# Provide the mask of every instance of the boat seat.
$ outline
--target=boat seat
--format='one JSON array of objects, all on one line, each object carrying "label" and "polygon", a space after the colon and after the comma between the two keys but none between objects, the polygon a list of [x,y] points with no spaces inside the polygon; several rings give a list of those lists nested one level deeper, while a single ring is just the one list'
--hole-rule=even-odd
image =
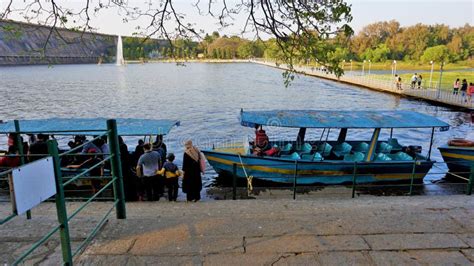
[{"label": "boat seat", "polygon": [[328,143],[322,143],[324,144],[320,144],[317,148],[317,152],[321,154],[324,157],[329,156],[332,150],[332,146]]},{"label": "boat seat", "polygon": [[352,154],[348,154],[344,155],[344,161],[352,161],[356,162],[363,161],[365,157],[364,153],[359,152],[355,152]]},{"label": "boat seat", "polygon": [[390,153],[392,149],[392,146],[389,144],[385,142],[380,142],[377,144],[376,151],[378,153]]},{"label": "boat seat", "polygon": [[317,152],[313,154],[305,154],[301,155],[302,160],[315,161],[322,161],[323,159],[322,155],[319,153]]},{"label": "boat seat", "polygon": [[296,152],[291,153],[293,154],[287,155],[281,155],[281,158],[296,160],[300,160],[301,159],[300,155]]},{"label": "boat seat", "polygon": [[376,153],[375,160],[376,161],[391,161],[392,159],[387,155],[383,153],[378,153],[377,155]]},{"label": "boat seat", "polygon": [[389,138],[387,141],[388,144],[392,146],[392,150],[401,151],[403,147],[403,146],[399,144],[398,139],[394,138]]},{"label": "boat seat", "polygon": [[283,155],[289,155],[291,152],[293,148],[293,145],[291,143],[288,143],[281,149],[280,153]]},{"label": "boat seat", "polygon": [[352,146],[346,142],[342,142],[342,143],[335,145],[332,151],[337,157],[341,157],[345,155],[350,153],[352,149]]},{"label": "boat seat", "polygon": [[352,151],[357,152],[362,152],[364,153],[368,151],[369,149],[369,144],[365,142],[361,142],[356,144],[355,144],[352,149]]},{"label": "boat seat", "polygon": [[311,153],[312,149],[312,146],[308,143],[304,143],[304,145],[302,145],[300,150],[297,151],[301,153],[299,154],[307,154]]},{"label": "boat seat", "polygon": [[411,156],[404,152],[398,152],[394,154],[388,154],[388,155],[392,160],[401,161],[411,161],[414,159]]}]

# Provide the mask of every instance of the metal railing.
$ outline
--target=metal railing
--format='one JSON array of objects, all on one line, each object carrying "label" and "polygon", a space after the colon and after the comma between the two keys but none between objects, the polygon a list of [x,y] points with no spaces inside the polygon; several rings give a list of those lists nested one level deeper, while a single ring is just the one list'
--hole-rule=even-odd
[{"label": "metal railing", "polygon": [[[68,265],[72,265],[74,257],[81,253],[86,246],[93,238],[105,223],[111,212],[116,209],[116,219],[126,219],[126,213],[123,181],[116,121],[114,120],[108,120],[106,130],[88,130],[88,132],[96,132],[101,134],[93,139],[68,151],[59,154],[58,144],[56,140],[48,140],[48,153],[46,156],[51,156],[53,160],[56,190],[57,194],[54,198],[56,205],[58,224],[42,237],[34,243],[13,262],[13,266],[21,263],[39,247],[48,241],[55,233],[59,232],[63,264]],[[113,188],[114,200],[112,206],[105,213],[100,220],[85,239],[75,250],[72,250],[69,228],[69,222],[74,218],[103,192],[111,187]],[[93,170],[103,166],[106,161],[110,161],[111,171],[111,176],[109,181],[98,191],[84,202],[78,208],[68,215],[64,190],[66,186],[83,177],[88,174]],[[108,136],[110,154],[89,154],[92,155],[104,155],[104,158],[87,169],[81,169],[81,172],[69,178],[65,182],[62,175],[61,164],[61,160],[67,156],[88,155],[83,153],[74,153],[89,143],[104,136]],[[18,156],[21,160],[21,164],[25,163],[20,134],[29,134],[38,132],[21,132],[19,126],[19,122],[15,121],[17,139],[17,143],[20,153]],[[0,220],[0,225],[9,222],[18,215],[15,212]],[[13,169],[1,172],[1,175],[10,174]],[[64,133],[77,131],[55,131],[43,133],[55,133],[59,132]],[[44,156],[46,155],[35,155],[38,156]]]},{"label": "metal railing", "polygon": [[[418,98],[429,101],[471,109],[474,109],[474,96],[470,98],[460,92],[455,94],[453,92],[442,89],[426,87],[419,89],[417,85],[413,89],[410,83],[402,82],[398,89],[394,78],[386,79],[377,74],[363,75],[356,75],[352,72],[349,72],[338,78],[333,74],[319,68],[307,66],[294,65],[293,68],[295,71],[300,73],[337,81],[340,81],[373,89]],[[285,64],[279,64],[274,61],[268,60],[258,60],[256,59],[251,61],[256,63],[288,70],[290,68]]]},{"label": "metal railing", "polygon": [[[383,183],[379,184],[375,183],[358,183],[358,177],[376,174],[367,170],[361,173],[359,168],[366,166],[387,164],[387,162],[353,162],[351,173],[352,179],[349,185],[345,185],[344,187],[350,186],[352,199],[354,197],[358,188],[374,188],[385,189],[391,187],[405,188],[409,190],[406,195],[413,195],[414,188],[430,184],[416,184],[415,181],[420,179],[415,177],[420,174],[425,174],[422,172],[417,172],[418,167],[423,163],[418,160],[414,160],[412,164],[412,168],[410,176],[407,183]],[[302,185],[299,181],[309,177],[300,176],[299,171],[301,171],[298,166],[303,163],[296,160],[292,163],[258,164],[232,163],[232,199],[236,201],[237,197],[238,181],[239,177],[237,172],[240,168],[247,176],[247,195],[249,195],[249,187],[254,187],[249,183],[255,178],[248,179],[252,172],[248,170],[244,170],[244,168],[257,166],[274,167],[294,167],[293,179],[290,186],[277,187],[273,186],[256,187],[259,189],[277,189],[279,188],[292,189],[293,193],[293,199],[296,199],[297,193],[297,189],[301,187],[308,188],[333,187],[338,185],[310,185],[306,184]],[[426,174],[435,175],[448,175],[467,182],[466,184],[462,183],[443,183],[447,185],[456,185],[465,186],[465,195],[471,195],[474,183],[474,162],[472,162],[469,172],[429,172]],[[390,162],[390,165],[407,165],[407,162]],[[271,177],[276,180],[278,179],[288,181],[289,177]],[[337,165],[342,163],[337,161],[329,162],[327,161],[323,163]],[[436,162],[432,165],[441,164],[445,164],[446,162]],[[458,163],[453,161],[446,163],[453,164]],[[291,182],[285,182],[287,185]],[[241,189],[246,186],[240,186]]]}]

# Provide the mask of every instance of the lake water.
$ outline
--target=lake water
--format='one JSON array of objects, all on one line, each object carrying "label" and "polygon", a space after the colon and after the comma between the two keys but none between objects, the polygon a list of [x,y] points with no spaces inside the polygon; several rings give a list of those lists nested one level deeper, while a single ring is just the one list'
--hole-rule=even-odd
[{"label": "lake water", "polygon": [[[449,138],[456,136],[461,137],[471,132],[470,115],[464,112],[417,101],[312,77],[300,76],[287,88],[283,85],[282,71],[264,66],[249,63],[219,64],[191,63],[181,66],[171,63],[156,63],[152,64],[131,64],[124,67],[118,67],[114,65],[74,65],[0,67],[0,120],[62,117],[90,118],[90,117],[170,119],[181,120],[181,126],[173,129],[165,139],[169,151],[177,154],[177,163],[181,165],[183,140],[191,138],[202,148],[209,147],[213,144],[241,141],[244,136],[252,135],[252,129],[241,127],[238,119],[240,108],[251,110],[294,109],[354,110],[383,110],[392,109],[417,111],[438,117],[452,126],[450,131],[436,133],[432,158],[443,161],[436,147],[446,143]],[[425,153],[428,149],[430,130],[400,130],[393,133],[406,145],[422,145]],[[271,138],[281,137],[294,140],[298,130],[285,130],[277,128],[266,128]],[[349,132],[349,137],[355,138],[370,137],[370,132]],[[204,179],[207,184],[211,183],[216,174],[209,168]],[[443,175],[432,174],[426,178],[427,182],[442,178]],[[443,164],[433,168],[432,173],[447,171]],[[319,138],[320,131],[309,131],[309,138]],[[127,139],[130,148],[134,147],[137,139]],[[5,137],[1,136],[0,143],[4,144]]]}]

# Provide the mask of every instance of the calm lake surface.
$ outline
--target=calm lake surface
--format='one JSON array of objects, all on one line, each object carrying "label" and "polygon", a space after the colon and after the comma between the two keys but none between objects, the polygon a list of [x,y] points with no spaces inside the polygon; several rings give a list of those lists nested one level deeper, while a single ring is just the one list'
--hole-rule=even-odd
[{"label": "calm lake surface", "polygon": [[[443,161],[436,147],[446,143],[450,137],[462,137],[471,132],[470,114],[444,107],[435,106],[421,101],[411,100],[348,85],[305,76],[298,76],[288,89],[283,84],[282,71],[264,66],[248,63],[219,64],[205,63],[191,63],[181,66],[171,63],[156,63],[152,64],[131,64],[124,67],[118,67],[114,65],[75,65],[0,67],[0,120],[62,117],[91,118],[91,117],[169,119],[181,120],[181,126],[173,129],[165,139],[169,151],[177,154],[177,164],[181,164],[183,151],[182,142],[190,137],[201,148],[210,147],[214,144],[241,142],[244,136],[252,135],[252,129],[241,127],[239,123],[239,112],[241,108],[252,110],[294,109],[355,110],[411,110],[433,115],[450,124],[450,132],[436,132],[432,158]],[[424,153],[428,150],[430,129],[425,130],[397,130],[393,133],[404,145],[422,145]],[[296,139],[297,129],[285,130],[278,128],[267,128],[270,138]],[[426,178],[426,183],[441,179],[444,175],[434,174],[446,171],[445,165],[441,165],[432,169],[432,174]],[[370,132],[348,132],[349,139],[370,138]],[[209,167],[205,176],[206,184],[210,184],[216,175]],[[319,138],[321,131],[308,130],[309,138]],[[127,139],[127,143],[132,150],[136,144],[137,139]],[[0,136],[0,149],[5,147],[5,136]],[[388,136],[388,130],[382,137]]]}]

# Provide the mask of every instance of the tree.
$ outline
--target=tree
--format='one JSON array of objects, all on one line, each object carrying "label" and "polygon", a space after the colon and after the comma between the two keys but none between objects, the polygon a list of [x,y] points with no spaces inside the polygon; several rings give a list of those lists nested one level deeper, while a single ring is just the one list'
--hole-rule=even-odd
[{"label": "tree", "polygon": [[[304,57],[310,57],[326,65],[338,75],[342,73],[339,63],[330,59],[321,49],[331,49],[330,45],[323,44],[339,33],[349,36],[354,33],[348,24],[352,19],[350,5],[342,0],[294,1],[269,0],[265,1],[253,0],[246,0],[231,2],[225,0],[219,1],[208,0],[195,2],[196,13],[207,15],[215,19],[223,29],[234,24],[234,16],[241,16],[246,17],[240,28],[241,33],[253,33],[257,37],[263,34],[273,37],[279,50],[280,60],[284,60],[292,68],[293,62],[298,61]],[[188,21],[186,15],[181,12],[175,4],[177,0],[163,0],[149,1],[145,5],[140,1],[125,1],[121,0],[105,1],[98,1],[84,0],[82,4],[72,4],[68,1],[48,0],[49,1],[33,0],[17,1],[9,0],[0,11],[0,19],[7,19],[12,16],[21,16],[25,21],[35,22],[51,27],[48,37],[45,41],[44,48],[46,48],[51,36],[60,27],[69,28],[85,32],[94,30],[91,24],[91,20],[105,10],[116,9],[122,17],[124,22],[139,21],[143,24],[136,27],[137,35],[149,38],[163,38],[168,40],[171,47],[175,38],[197,38],[202,39],[202,32],[193,21]]]},{"label": "tree", "polygon": [[446,45],[440,45],[432,47],[426,49],[423,54],[421,58],[422,61],[426,63],[431,61],[438,62],[445,62],[445,63],[449,62],[449,51]]}]

